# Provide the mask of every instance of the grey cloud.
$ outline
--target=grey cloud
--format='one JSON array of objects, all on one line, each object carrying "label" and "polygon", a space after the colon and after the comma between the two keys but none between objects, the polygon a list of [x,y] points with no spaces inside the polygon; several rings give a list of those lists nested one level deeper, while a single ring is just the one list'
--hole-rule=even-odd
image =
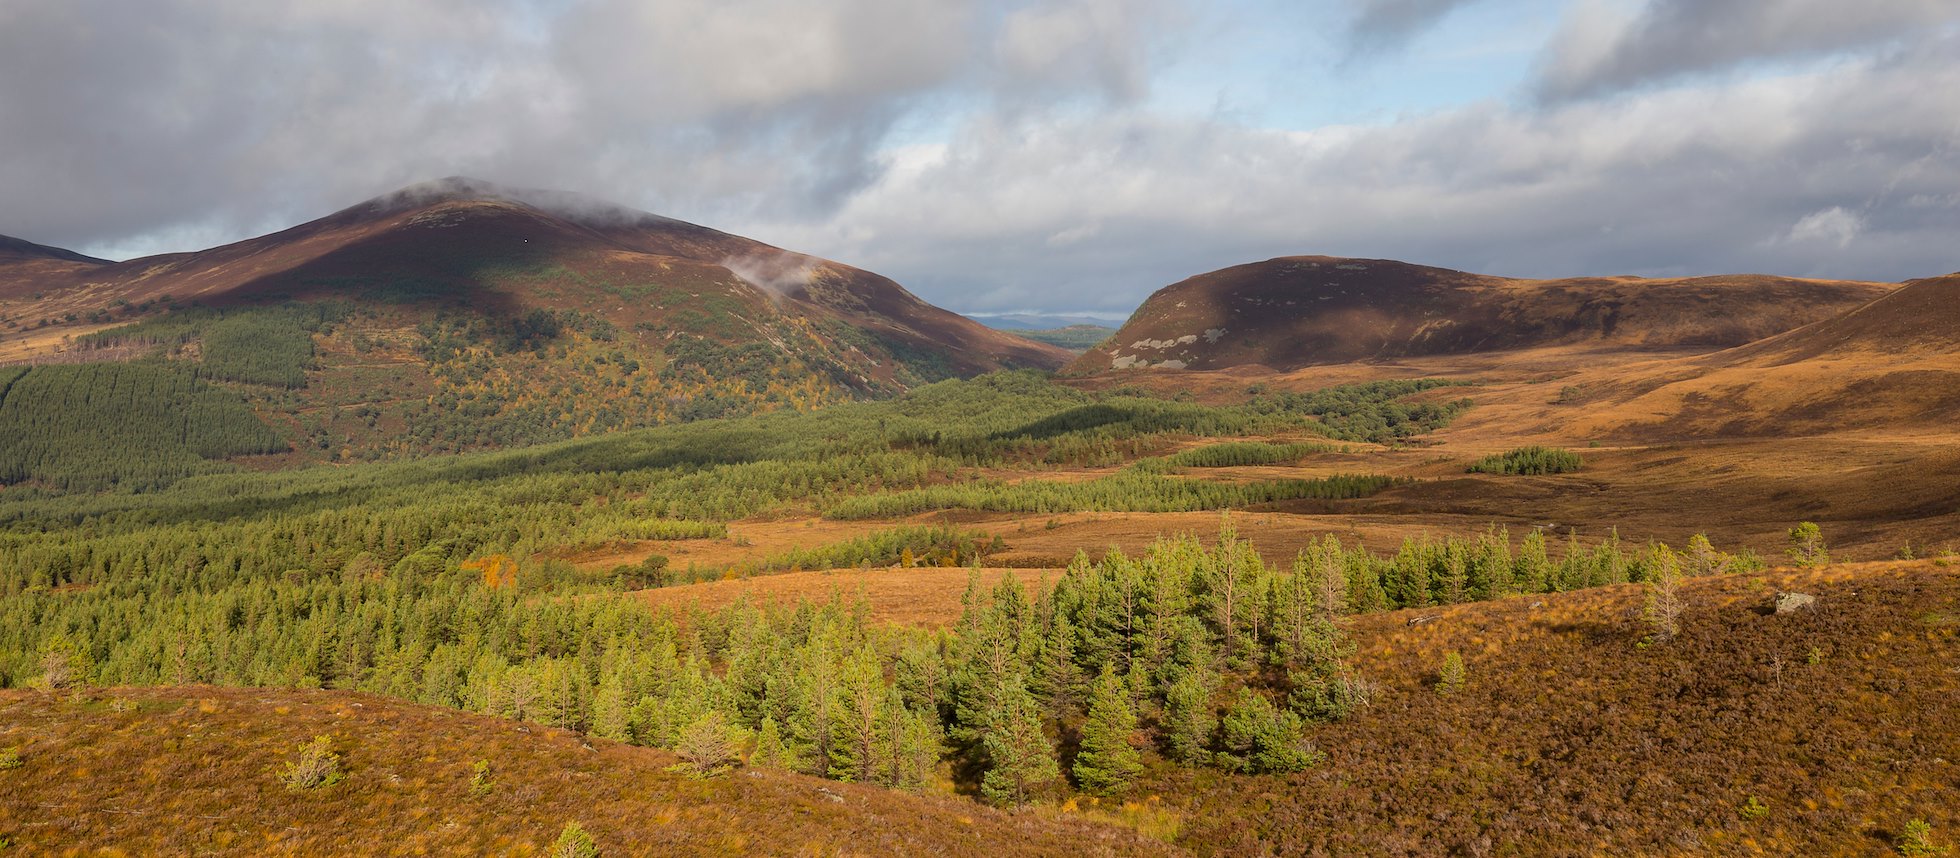
[{"label": "grey cloud", "polygon": [[984,0],[477,0],[441,0],[405,5],[374,0],[69,0],[0,5],[0,230],[63,246],[124,247],[188,235],[243,237],[431,177],[468,173],[517,186],[560,187],[696,220],[729,223],[759,211],[817,218],[877,177],[877,154],[900,122],[932,114],[946,103],[1044,102],[1140,91],[1147,77],[1147,48],[1157,3],[1128,4],[1125,16],[1106,0],[1024,0],[1007,7]]},{"label": "grey cloud", "polygon": [[[1738,272],[1891,280],[1960,270],[1953,239],[1960,226],[1960,39],[1948,38],[1889,59],[1749,82],[1679,87],[1606,102],[1582,102],[1546,109],[1489,103],[1393,124],[1290,133],[1125,112],[1036,126],[979,124],[949,148],[913,151],[824,225],[782,225],[779,242],[847,259],[894,276],[929,299],[965,310],[1051,309],[1128,310],[1152,290],[1191,274],[1250,260],[1300,253],[1385,257],[1505,275],[1543,277],[1623,273],[1662,276]],[[1073,242],[1051,240],[1078,228]]]},{"label": "grey cloud", "polygon": [[1357,54],[1399,46],[1436,23],[1450,12],[1476,0],[1358,0],[1359,8],[1350,28],[1350,53]]},{"label": "grey cloud", "polygon": [[1825,54],[1897,41],[1960,22],[1960,5],[1948,0],[1653,0],[1629,16],[1617,7],[1593,0],[1571,12],[1542,62],[1537,91],[1542,100],[1557,101],[1608,94],[1639,86],[1728,69],[1754,62]]}]

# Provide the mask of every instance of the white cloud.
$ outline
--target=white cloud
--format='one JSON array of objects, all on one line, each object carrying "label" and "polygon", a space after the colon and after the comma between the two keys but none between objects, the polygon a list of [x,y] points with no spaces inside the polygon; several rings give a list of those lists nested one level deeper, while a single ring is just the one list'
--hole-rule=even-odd
[{"label": "white cloud", "polygon": [[1800,244],[1825,244],[1841,249],[1848,247],[1864,229],[1864,221],[1862,217],[1839,206],[1835,206],[1810,213],[1796,222],[1783,237],[1783,241]]}]

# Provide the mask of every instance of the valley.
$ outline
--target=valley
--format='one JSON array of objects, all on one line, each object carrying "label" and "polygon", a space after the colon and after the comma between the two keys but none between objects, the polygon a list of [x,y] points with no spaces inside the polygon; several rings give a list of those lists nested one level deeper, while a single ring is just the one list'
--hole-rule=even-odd
[{"label": "valley", "polygon": [[[1960,829],[1952,775],[1960,622],[1960,384],[1956,275],[1890,284],[1761,277],[1518,281],[1373,260],[1291,257],[1175,283],[1079,356],[939,311],[875,274],[646,214],[455,179],[374,200],[283,233],[194,254],[113,264],[22,243],[0,266],[0,644],[0,838],[53,853],[325,854],[386,842],[396,854],[555,854],[577,833],[613,854],[1767,855],[1884,853],[1925,826],[1942,842]],[[1785,616],[1767,608],[1791,591],[1816,601]]]}]

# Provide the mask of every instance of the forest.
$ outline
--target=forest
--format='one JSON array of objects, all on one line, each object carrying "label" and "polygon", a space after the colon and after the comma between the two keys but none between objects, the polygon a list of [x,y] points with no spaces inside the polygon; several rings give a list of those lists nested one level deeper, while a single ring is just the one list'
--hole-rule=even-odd
[{"label": "forest", "polygon": [[[820,604],[734,605],[714,612],[656,613],[602,581],[499,557],[458,563],[425,546],[389,564],[364,552],[327,571],[220,556],[188,576],[132,546],[125,577],[81,589],[16,591],[0,601],[4,684],[215,684],[359,689],[578,730],[611,739],[675,749],[707,771],[745,763],[915,790],[945,760],[959,783],[988,801],[1010,805],[1076,792],[1121,794],[1149,763],[1253,772],[1294,771],[1317,763],[1311,724],[1366,715],[1371,680],[1353,670],[1340,618],[1347,614],[1665,579],[1687,570],[1758,568],[1759,561],[1722,556],[1700,540],[1685,554],[1664,546],[1569,540],[1555,553],[1536,529],[1519,541],[1496,529],[1471,539],[1412,539],[1385,555],[1327,536],[1285,567],[1270,568],[1227,518],[1211,545],[1188,536],[1162,539],[1141,556],[1078,557],[1049,591],[1028,593],[1010,576],[991,583],[972,571],[959,622],[941,631],[870,624],[847,593]],[[1152,740],[1142,751],[1123,740],[1141,728]]]}]

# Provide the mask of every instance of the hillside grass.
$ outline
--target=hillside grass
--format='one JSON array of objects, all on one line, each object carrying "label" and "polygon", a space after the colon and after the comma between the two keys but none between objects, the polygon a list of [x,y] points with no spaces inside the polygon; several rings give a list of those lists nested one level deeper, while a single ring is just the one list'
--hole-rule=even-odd
[{"label": "hillside grass", "polygon": [[[585,827],[605,855],[839,855],[844,854],[998,856],[1175,854],[1173,849],[1116,826],[1001,812],[943,794],[916,795],[783,773],[750,771],[704,781],[669,771],[674,755],[553,729],[353,692],[188,688],[102,688],[81,696],[0,691],[0,747],[21,747],[22,767],[0,773],[0,833],[22,854],[362,855],[367,854],[543,855],[569,821]],[[300,746],[323,734],[342,758],[344,781],[318,790],[289,791],[276,776]],[[474,789],[477,761],[489,762],[483,789]]]}]

